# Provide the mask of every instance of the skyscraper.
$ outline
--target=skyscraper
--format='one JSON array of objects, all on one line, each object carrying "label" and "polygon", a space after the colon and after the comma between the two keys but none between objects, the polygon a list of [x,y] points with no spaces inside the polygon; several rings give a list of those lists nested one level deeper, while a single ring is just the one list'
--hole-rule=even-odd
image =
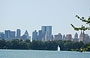
[{"label": "skyscraper", "polygon": [[72,35],[71,34],[67,34],[66,36],[66,40],[70,40],[71,42],[72,38]]},{"label": "skyscraper", "polygon": [[11,39],[15,39],[15,31],[10,31],[10,37]]},{"label": "skyscraper", "polygon": [[57,33],[59,34],[54,36],[54,40],[62,40],[62,36],[61,33]]},{"label": "skyscraper", "polygon": [[26,40],[27,39],[31,40],[31,36],[30,38],[28,31],[27,33],[27,29],[24,34],[21,38],[21,39]]},{"label": "skyscraper", "polygon": [[85,34],[83,30],[83,33],[82,30],[80,36],[79,41],[82,41],[83,42],[85,38]]},{"label": "skyscraper", "polygon": [[17,39],[20,39],[21,35],[21,30],[19,29],[17,29],[17,34],[16,35]]},{"label": "skyscraper", "polygon": [[38,40],[38,37],[36,29],[32,34],[32,40]]},{"label": "skyscraper", "polygon": [[27,30],[26,30],[24,34],[24,35],[29,36],[29,34]]},{"label": "skyscraper", "polygon": [[66,40],[66,38],[64,34],[62,40]]},{"label": "skyscraper", "polygon": [[5,40],[10,40],[10,30],[5,30]]},{"label": "skyscraper", "polygon": [[4,39],[4,33],[2,32],[0,32],[0,39]]},{"label": "skyscraper", "polygon": [[7,40],[10,40],[15,39],[15,31],[5,30],[5,37],[3,37]]},{"label": "skyscraper", "polygon": [[42,38],[42,30],[39,30],[38,35],[38,40],[40,40],[41,42]]},{"label": "skyscraper", "polygon": [[52,40],[52,26],[42,26],[42,30],[41,28],[42,32],[42,40],[46,41],[50,40],[48,41]]},{"label": "skyscraper", "polygon": [[78,35],[79,34],[75,33],[73,41],[78,42],[79,41],[78,36]]},{"label": "skyscraper", "polygon": [[89,43],[90,41],[89,35],[84,33],[84,30],[82,33],[82,30],[80,36],[79,41],[82,41],[84,43]]},{"label": "skyscraper", "polygon": [[84,44],[85,43],[89,43],[90,41],[89,35],[87,34],[85,34]]}]

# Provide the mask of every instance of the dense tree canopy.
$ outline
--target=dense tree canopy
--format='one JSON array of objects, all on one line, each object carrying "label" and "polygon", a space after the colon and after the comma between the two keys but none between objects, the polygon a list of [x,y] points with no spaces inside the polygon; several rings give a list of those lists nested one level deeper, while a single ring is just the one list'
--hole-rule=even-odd
[{"label": "dense tree canopy", "polygon": [[[57,46],[59,45],[62,51],[63,50],[69,51],[72,50],[79,50],[81,47],[83,49],[84,47],[87,51],[90,51],[90,43],[86,44],[82,43],[84,42],[79,42],[65,41],[60,41],[62,40],[58,41],[48,41],[44,42],[40,41],[34,41],[30,42],[30,40],[24,40],[26,41],[15,39],[14,39],[10,41],[4,40],[0,40],[0,49],[23,49],[36,50],[57,50]],[[86,48],[87,48],[88,49],[86,49]]]}]

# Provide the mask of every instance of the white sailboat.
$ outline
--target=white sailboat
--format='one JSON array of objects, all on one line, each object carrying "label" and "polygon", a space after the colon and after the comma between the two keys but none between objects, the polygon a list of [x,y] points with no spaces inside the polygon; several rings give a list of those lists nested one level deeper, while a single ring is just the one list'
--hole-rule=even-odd
[{"label": "white sailboat", "polygon": [[57,51],[60,51],[60,48],[58,44]]}]

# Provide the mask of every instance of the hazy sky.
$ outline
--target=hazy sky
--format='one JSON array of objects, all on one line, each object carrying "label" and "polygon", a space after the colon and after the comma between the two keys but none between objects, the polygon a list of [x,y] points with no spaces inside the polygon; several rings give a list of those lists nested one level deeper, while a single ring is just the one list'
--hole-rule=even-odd
[{"label": "hazy sky", "polygon": [[[87,25],[84,23],[83,23],[75,17],[75,15],[84,16],[86,18],[88,18],[90,15],[90,0],[0,0],[0,32],[4,32],[5,29],[15,30],[17,29],[21,29],[22,31],[22,35],[25,31],[26,29],[29,33],[31,35],[34,30],[38,30],[42,28],[40,27],[45,25],[46,26],[51,25],[53,28],[53,34],[62,33],[62,34],[66,34],[70,33],[73,34],[77,31],[74,31],[72,27],[70,25],[71,23],[75,25],[76,26],[81,26],[83,24]],[[90,36],[89,32],[90,33],[90,31],[88,32],[87,32]]]}]

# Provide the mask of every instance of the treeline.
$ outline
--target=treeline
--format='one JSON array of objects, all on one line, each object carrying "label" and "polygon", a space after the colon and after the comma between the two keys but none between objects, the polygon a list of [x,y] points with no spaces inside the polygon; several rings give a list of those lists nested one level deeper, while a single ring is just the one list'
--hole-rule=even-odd
[{"label": "treeline", "polygon": [[78,51],[81,49],[83,49],[85,51],[90,51],[90,43],[86,44],[82,43],[84,42],[79,42],[65,41],[60,41],[62,40],[58,41],[48,41],[44,42],[40,41],[34,41],[30,42],[30,40],[24,40],[26,41],[15,39],[14,39],[10,41],[8,41],[3,39],[1,40],[0,41],[0,49],[22,49],[35,50],[57,50],[57,46],[59,45],[61,49],[62,50],[67,51],[71,51],[71,50],[75,51],[73,50]]}]

